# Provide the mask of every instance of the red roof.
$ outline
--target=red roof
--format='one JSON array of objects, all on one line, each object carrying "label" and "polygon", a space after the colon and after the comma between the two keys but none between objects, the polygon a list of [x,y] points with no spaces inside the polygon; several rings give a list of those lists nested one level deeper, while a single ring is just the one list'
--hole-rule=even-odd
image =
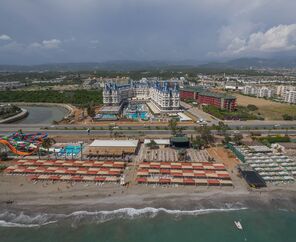
[{"label": "red roof", "polygon": [[171,179],[165,178],[160,178],[159,181],[161,183],[170,183],[171,181]]},{"label": "red roof", "polygon": [[80,176],[73,176],[72,175],[71,180],[82,180],[82,177]]},{"label": "red roof", "polygon": [[165,174],[170,174],[170,170],[168,169],[162,169],[161,168],[160,173]]},{"label": "red roof", "polygon": [[170,174],[173,176],[178,177],[183,177],[183,173],[179,172],[175,172]]},{"label": "red roof", "polygon": [[49,177],[49,179],[54,180],[59,180],[61,178],[59,176],[55,176],[53,175]]},{"label": "red roof", "polygon": [[95,177],[95,181],[102,181],[100,182],[105,181],[106,177]]},{"label": "red roof", "polygon": [[171,165],[171,168],[174,169],[182,169],[182,166],[180,165]]},{"label": "red roof", "polygon": [[144,183],[148,180],[145,178],[138,178],[135,180],[139,183]]},{"label": "red roof", "polygon": [[203,166],[199,165],[193,165],[193,169],[204,169]]},{"label": "red roof", "polygon": [[192,179],[184,178],[183,182],[187,184],[195,184],[195,181]]},{"label": "red roof", "polygon": [[217,180],[213,179],[209,179],[208,182],[208,184],[219,184],[221,183]]}]

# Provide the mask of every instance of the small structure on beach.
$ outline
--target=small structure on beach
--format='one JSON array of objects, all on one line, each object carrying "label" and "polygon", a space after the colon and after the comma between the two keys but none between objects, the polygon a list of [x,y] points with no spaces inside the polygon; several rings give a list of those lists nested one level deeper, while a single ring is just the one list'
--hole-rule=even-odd
[{"label": "small structure on beach", "polygon": [[109,139],[111,140],[95,140],[90,144],[85,153],[89,156],[119,156],[135,154],[137,153],[139,145],[139,141],[137,140],[113,140]]},{"label": "small structure on beach", "polygon": [[266,183],[265,182],[259,174],[250,167],[247,165],[241,165],[238,169],[240,173],[245,180],[248,184],[250,187],[257,188],[266,187]]},{"label": "small structure on beach", "polygon": [[145,138],[144,143],[146,146],[149,145],[154,142],[155,144],[161,148],[167,147],[170,146],[170,140],[168,139],[146,139]]},{"label": "small structure on beach", "polygon": [[172,147],[181,148],[189,148],[190,145],[189,138],[185,136],[175,136],[170,139],[170,143]]}]

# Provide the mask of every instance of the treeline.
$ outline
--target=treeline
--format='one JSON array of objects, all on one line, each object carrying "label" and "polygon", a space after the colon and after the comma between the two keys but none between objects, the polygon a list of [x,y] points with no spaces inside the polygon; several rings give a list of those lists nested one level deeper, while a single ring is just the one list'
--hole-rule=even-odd
[{"label": "treeline", "polygon": [[258,140],[269,147],[271,146],[271,144],[283,142],[289,142],[291,141],[289,136],[282,136],[278,135],[276,136],[272,136],[268,135],[267,137],[262,137],[258,138]]},{"label": "treeline", "polygon": [[5,119],[15,115],[22,112],[22,110],[18,107],[14,105],[6,105],[2,107],[0,107],[0,119]]},{"label": "treeline", "polygon": [[65,91],[43,90],[38,91],[0,91],[0,102],[30,102],[34,103],[38,102],[53,103],[67,103],[79,106],[86,106],[90,103],[95,104],[102,104],[102,90],[81,90]]}]

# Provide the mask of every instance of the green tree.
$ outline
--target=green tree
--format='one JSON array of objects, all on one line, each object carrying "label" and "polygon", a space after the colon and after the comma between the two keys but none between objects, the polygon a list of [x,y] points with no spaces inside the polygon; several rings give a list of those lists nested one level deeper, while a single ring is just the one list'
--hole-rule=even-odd
[{"label": "green tree", "polygon": [[203,141],[204,139],[204,144],[207,146],[214,142],[215,141],[214,137],[211,132],[210,128],[206,126],[203,126],[201,129],[200,136]]},{"label": "green tree", "polygon": [[227,126],[224,122],[220,121],[219,122],[217,128],[218,134],[221,135],[225,135],[227,130],[229,129],[228,124]]},{"label": "green tree", "polygon": [[[56,143],[56,141],[52,138],[47,138],[45,139],[44,139],[41,145],[41,147],[47,150],[47,154],[49,155],[49,148],[53,146],[52,145]],[[39,153],[39,150],[38,151]]]},{"label": "green tree", "polygon": [[4,152],[0,152],[0,160],[2,161],[4,161],[8,160],[8,156],[7,152],[3,151]]},{"label": "green tree", "polygon": [[291,115],[285,114],[282,115],[282,116],[284,120],[293,120],[294,119]]},{"label": "green tree", "polygon": [[93,117],[97,114],[95,112],[95,108],[92,104],[88,104],[87,108],[87,112],[88,116]]},{"label": "green tree", "polygon": [[169,124],[169,128],[174,136],[175,134],[176,136],[177,130],[177,120],[175,119],[170,119]]},{"label": "green tree", "polygon": [[242,134],[240,133],[235,133],[233,137],[233,141],[237,144],[241,144],[241,142],[243,138]]},{"label": "green tree", "polygon": [[258,107],[255,105],[249,104],[248,106],[247,104],[247,109],[250,111],[254,111],[258,110]]},{"label": "green tree", "polygon": [[196,138],[192,140],[192,144],[193,148],[198,149],[200,149],[204,147],[205,146],[205,142],[204,141],[199,134],[198,136],[194,137]]}]

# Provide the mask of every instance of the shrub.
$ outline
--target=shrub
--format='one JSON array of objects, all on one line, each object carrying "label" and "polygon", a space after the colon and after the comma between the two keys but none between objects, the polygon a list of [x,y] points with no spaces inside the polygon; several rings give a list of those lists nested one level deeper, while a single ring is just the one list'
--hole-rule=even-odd
[{"label": "shrub", "polygon": [[247,106],[248,110],[250,111],[254,111],[258,110],[258,107],[255,105],[250,104],[248,105]]}]

